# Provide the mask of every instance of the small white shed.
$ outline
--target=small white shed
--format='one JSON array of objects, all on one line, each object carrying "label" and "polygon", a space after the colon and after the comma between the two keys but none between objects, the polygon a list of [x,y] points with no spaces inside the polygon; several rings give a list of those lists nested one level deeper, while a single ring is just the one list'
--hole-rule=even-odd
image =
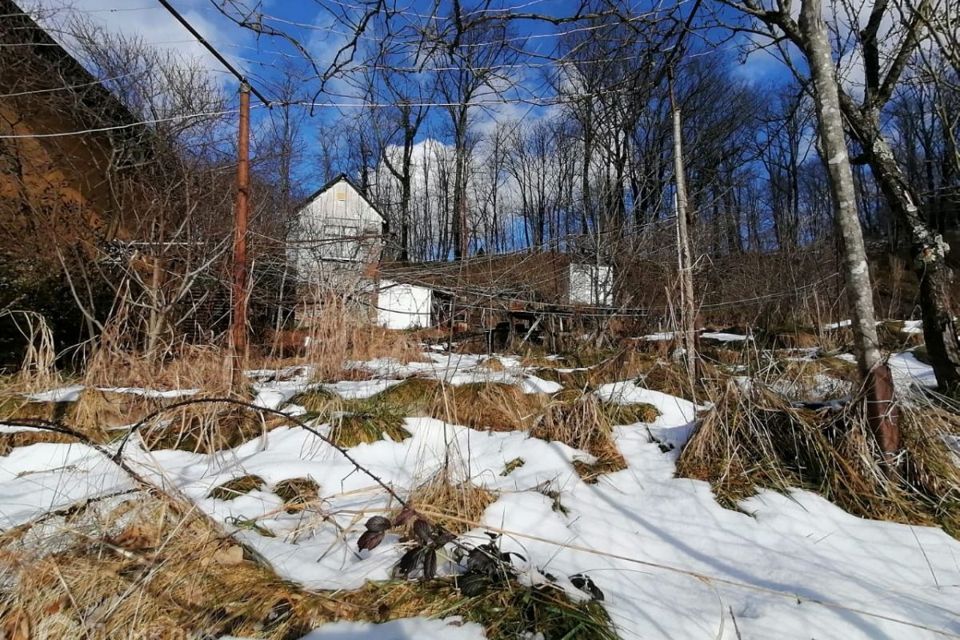
[{"label": "small white shed", "polygon": [[571,263],[569,267],[569,286],[568,303],[573,304],[578,304],[598,306],[611,306],[613,301],[612,284],[612,272],[610,266],[579,263],[581,264]]},{"label": "small white shed", "polygon": [[424,328],[431,326],[432,290],[424,287],[387,280],[381,280],[378,291],[377,318],[380,325],[390,329],[401,329]]}]

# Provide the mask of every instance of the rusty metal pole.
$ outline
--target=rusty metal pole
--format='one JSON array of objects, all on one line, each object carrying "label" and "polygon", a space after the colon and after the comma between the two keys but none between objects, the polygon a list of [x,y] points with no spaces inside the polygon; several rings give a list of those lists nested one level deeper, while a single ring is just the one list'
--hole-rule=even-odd
[{"label": "rusty metal pole", "polygon": [[246,240],[247,232],[249,188],[249,135],[250,85],[244,80],[240,87],[240,104],[238,146],[237,189],[235,207],[235,225],[232,277],[232,320],[231,331],[232,353],[232,384],[234,392],[240,392],[242,384],[242,372],[246,361],[247,349],[247,297],[248,273]]}]

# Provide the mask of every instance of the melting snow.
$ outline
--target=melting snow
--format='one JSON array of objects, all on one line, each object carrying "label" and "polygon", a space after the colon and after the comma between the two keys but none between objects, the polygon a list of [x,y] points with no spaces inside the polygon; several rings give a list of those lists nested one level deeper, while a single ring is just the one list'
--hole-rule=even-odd
[{"label": "melting snow", "polygon": [[[533,439],[523,432],[489,433],[426,418],[408,419],[404,426],[413,436],[402,442],[381,441],[352,448],[350,454],[402,495],[450,463],[452,477],[488,488],[500,495],[464,540],[486,541],[484,530],[502,531],[502,548],[527,557],[532,576],[542,569],[560,577],[588,573],[606,596],[604,604],[622,638],[936,638],[936,631],[960,634],[956,605],[960,590],[960,543],[938,529],[855,518],[815,494],[796,490],[787,495],[764,491],[740,504],[743,512],[721,508],[706,483],[674,477],[679,449],[693,431],[697,408],[693,403],[625,381],[601,386],[595,393],[610,402],[654,404],[661,414],[653,423],[616,427],[614,438],[629,467],[586,485],[571,464],[590,455],[559,443]],[[267,558],[280,575],[311,588],[348,589],[386,578],[404,548],[394,533],[372,553],[357,554],[355,544],[364,517],[391,508],[388,494],[319,438],[303,430],[283,427],[229,451],[209,456],[178,451],[146,451],[130,441],[128,462],[150,481],[179,491],[230,530],[238,518],[254,519],[277,537],[264,537],[247,528],[235,534]],[[128,488],[130,483],[112,462],[93,449],[75,444],[39,444],[15,449],[0,461],[0,528],[7,528],[85,498]],[[468,640],[484,637],[477,626],[417,618],[384,624],[338,623],[322,627],[307,638],[450,638]],[[324,514],[286,514],[272,488],[282,479],[308,476],[320,485]],[[207,497],[212,487],[244,474],[259,474],[267,483],[265,487],[227,502]],[[912,353],[896,360],[916,373]],[[524,463],[507,473],[507,464],[519,457]],[[286,396],[287,387],[260,389]],[[663,441],[675,445],[669,452],[660,451]]]}]

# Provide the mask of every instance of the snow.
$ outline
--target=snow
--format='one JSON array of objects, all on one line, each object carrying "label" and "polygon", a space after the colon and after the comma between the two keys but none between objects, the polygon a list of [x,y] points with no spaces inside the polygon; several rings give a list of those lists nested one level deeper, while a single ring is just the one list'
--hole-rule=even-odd
[{"label": "snow", "polygon": [[721,332],[705,332],[700,334],[701,339],[711,340],[713,341],[725,343],[751,341],[753,336]]},{"label": "snow", "polygon": [[[472,640],[483,640],[485,636],[481,627],[475,623],[465,622],[458,618],[451,618],[443,620],[435,620],[418,617],[396,620],[381,624],[352,622],[338,622],[327,624],[301,638],[300,640]],[[239,638],[223,637],[220,640],[244,640]]]},{"label": "snow", "polygon": [[[468,384],[491,383],[511,384],[520,386],[524,393],[541,393],[552,394],[564,388],[558,383],[542,379],[533,374],[537,367],[524,367],[518,357],[501,355],[490,356],[467,354],[439,353],[426,353],[427,362],[412,362],[404,364],[388,358],[376,359],[368,361],[355,361],[348,364],[350,368],[365,370],[381,378],[400,379],[415,376],[438,380],[454,386]],[[491,367],[491,362],[496,362],[499,366]]]},{"label": "snow", "polygon": [[908,320],[904,321],[901,333],[912,335],[923,334],[923,326],[921,320]]},{"label": "snow", "polygon": [[152,399],[174,399],[192,396],[200,392],[200,389],[186,389],[158,390],[134,387],[98,387],[97,390],[102,392],[123,394],[136,395]]},{"label": "snow", "polygon": [[[749,341],[753,339],[751,335],[746,335],[723,332],[700,332],[700,338],[724,343]],[[639,338],[646,341],[670,341],[680,336],[677,332],[660,332],[649,334]]]},{"label": "snow", "polygon": [[917,359],[914,353],[908,351],[891,355],[888,361],[894,380],[895,385],[906,389],[912,386],[937,388],[937,381],[932,366],[926,364]]},{"label": "snow", "polygon": [[[643,387],[633,380],[601,385],[595,392],[602,400],[624,404],[651,403],[661,414],[651,423],[615,427],[614,437],[628,467],[586,485],[576,473],[572,462],[593,457],[566,445],[532,438],[525,432],[486,432],[427,418],[407,418],[404,426],[412,435],[401,443],[385,440],[350,448],[350,455],[402,496],[447,466],[452,479],[484,487],[499,496],[462,541],[487,541],[484,531],[500,531],[502,549],[524,555],[520,567],[528,581],[549,571],[570,591],[567,575],[586,572],[605,594],[604,604],[621,638],[936,638],[937,631],[960,635],[956,604],[960,589],[960,543],[938,529],[867,520],[852,516],[815,494],[797,490],[786,495],[764,491],[740,504],[742,512],[721,508],[707,483],[674,476],[679,449],[692,434],[698,409],[694,403]],[[387,492],[320,438],[300,428],[280,427],[232,450],[209,455],[167,450],[147,452],[134,437],[126,450],[127,462],[149,482],[178,491],[269,561],[280,576],[313,589],[356,589],[369,580],[385,580],[405,547],[393,532],[372,552],[357,553],[355,543],[365,518],[395,508]],[[0,528],[9,528],[76,501],[131,487],[113,461],[83,445],[42,443],[15,449],[0,461]],[[477,625],[412,617],[381,625],[339,622],[321,627],[307,638],[483,638]],[[504,371],[485,370],[482,356],[434,356],[419,371],[452,378],[459,374],[510,376],[535,384],[515,359],[500,358]],[[308,476],[319,485],[323,512],[287,514],[273,489],[280,480]],[[265,487],[228,501],[207,497],[214,486],[248,473],[264,478]],[[258,398],[281,408],[292,387],[305,384],[300,379],[259,384]],[[899,379],[929,374],[909,352],[891,358]],[[254,519],[274,537],[232,525],[238,518]],[[348,393],[371,390],[365,385],[335,383]],[[441,575],[455,570],[449,562],[442,562]],[[507,473],[507,464],[519,458],[524,462]]]},{"label": "snow", "polygon": [[648,341],[666,341],[674,339],[676,336],[676,332],[661,332],[643,336],[642,339]]},{"label": "snow", "polygon": [[24,394],[24,397],[31,402],[49,402],[56,403],[77,401],[85,387],[82,385],[71,385],[42,392],[29,394]]},{"label": "snow", "polygon": [[837,322],[826,324],[822,326],[822,330],[835,330],[841,328],[852,327],[852,320],[848,319]]},{"label": "snow", "polygon": [[403,381],[401,380],[390,379],[388,380],[342,381],[334,383],[326,383],[321,385],[321,387],[336,394],[345,399],[363,399],[371,397],[388,389]]}]

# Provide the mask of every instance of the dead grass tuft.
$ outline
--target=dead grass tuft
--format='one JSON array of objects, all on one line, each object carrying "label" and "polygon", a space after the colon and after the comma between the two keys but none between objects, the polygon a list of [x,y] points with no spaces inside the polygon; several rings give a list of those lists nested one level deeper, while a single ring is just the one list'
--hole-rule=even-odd
[{"label": "dead grass tuft", "polygon": [[230,480],[215,487],[209,492],[207,497],[227,501],[232,500],[241,495],[244,495],[252,491],[262,489],[266,482],[260,477],[256,475],[245,475]]},{"label": "dead grass tuft", "polygon": [[442,526],[451,532],[459,535],[477,526],[484,512],[496,499],[496,494],[468,482],[454,484],[442,471],[414,489],[407,500],[417,511],[429,517],[433,523]]},{"label": "dead grass tuft", "polygon": [[385,390],[376,396],[381,401],[395,407],[407,416],[418,416],[423,417],[430,416],[437,396],[442,393],[443,385],[437,380],[415,377],[411,377]]},{"label": "dead grass tuft", "polygon": [[0,619],[16,618],[33,638],[53,629],[64,634],[45,637],[81,637],[97,640],[121,637],[214,637],[234,635],[278,640],[302,636],[323,622],[358,614],[326,594],[311,594],[279,578],[204,518],[195,515],[181,516],[164,501],[143,494],[114,506],[88,507],[84,513],[73,515],[69,526],[18,529],[0,536],[0,567],[12,586],[0,591]]},{"label": "dead grass tuft", "polygon": [[379,400],[341,400],[338,408],[321,415],[321,419],[330,424],[331,428],[328,437],[337,445],[348,448],[364,443],[372,443],[387,438],[399,442],[411,436],[403,427],[405,416],[393,406]]},{"label": "dead grass tuft", "polygon": [[320,487],[313,479],[304,477],[281,480],[273,488],[273,492],[284,501],[284,508],[289,513],[295,513],[318,504]]},{"label": "dead grass tuft", "polygon": [[874,439],[857,406],[841,412],[815,411],[796,408],[777,394],[756,385],[754,391],[745,391],[732,381],[713,398],[714,405],[680,455],[677,466],[678,475],[710,481],[719,502],[731,508],[761,487],[782,491],[797,487],[815,491],[849,512],[862,517],[918,524],[940,524],[951,535],[960,535],[960,468],[953,462],[944,437],[947,428],[955,428],[958,418],[937,407],[902,407],[901,422],[905,460],[900,477],[888,477]]},{"label": "dead grass tuft", "polygon": [[198,453],[211,453],[233,448],[260,436],[275,427],[284,424],[281,418],[268,420],[242,407],[212,403],[202,403],[182,407],[157,417],[139,431],[148,450],[173,449]]},{"label": "dead grass tuft", "polygon": [[608,410],[594,393],[579,393],[575,392],[557,394],[546,408],[531,431],[531,436],[550,441],[559,441],[592,454],[597,460],[592,464],[577,461],[575,467],[582,478],[588,482],[595,482],[600,475],[621,470],[626,468],[626,462],[616,446],[613,437],[613,427]]},{"label": "dead grass tuft", "polygon": [[539,394],[526,394],[518,385],[502,383],[471,383],[460,385],[448,385],[443,388],[442,393],[435,395],[431,408],[431,416],[446,422],[483,430],[502,431],[522,430],[530,427],[543,408],[546,398]]}]

